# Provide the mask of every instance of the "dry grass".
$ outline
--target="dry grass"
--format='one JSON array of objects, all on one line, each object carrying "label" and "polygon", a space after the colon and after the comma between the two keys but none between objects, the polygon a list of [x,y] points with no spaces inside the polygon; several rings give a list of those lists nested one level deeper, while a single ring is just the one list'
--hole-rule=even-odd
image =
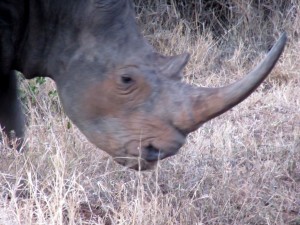
[{"label": "dry grass", "polygon": [[[277,37],[283,26],[288,31],[289,43],[280,61],[266,82],[245,101],[230,111],[208,123],[190,136],[178,155],[161,162],[155,171],[137,172],[123,168],[115,163],[103,152],[93,147],[69,121],[63,113],[57,95],[52,91],[56,88],[52,82],[22,81],[21,87],[28,120],[25,148],[27,152],[20,154],[8,148],[4,138],[0,144],[0,224],[162,224],[279,224],[300,225],[300,62],[299,58],[300,41],[296,34],[300,32],[300,15],[296,13],[292,20],[286,20],[284,25],[279,25],[273,35]],[[230,31],[222,37],[216,39],[210,30],[206,30],[200,35],[182,32],[186,25],[179,21],[171,30],[159,29],[153,34],[148,30],[143,30],[147,37],[160,51],[169,54],[191,51],[192,59],[186,70],[185,80],[196,85],[209,86],[217,86],[232,82],[240,77],[262,58],[269,43],[264,41],[264,31],[258,30],[254,39],[250,36],[246,40],[244,34]],[[261,50],[253,50],[253,46],[261,46]],[[295,7],[299,13],[300,7],[299,2]]]}]

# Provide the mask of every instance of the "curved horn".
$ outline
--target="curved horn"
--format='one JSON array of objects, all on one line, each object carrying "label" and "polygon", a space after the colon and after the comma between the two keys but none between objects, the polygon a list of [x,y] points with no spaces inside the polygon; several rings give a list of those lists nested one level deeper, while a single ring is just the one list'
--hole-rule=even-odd
[{"label": "curved horn", "polygon": [[286,35],[284,32],[279,39],[261,63],[253,70],[242,79],[228,86],[219,88],[197,88],[197,93],[194,99],[193,110],[194,117],[198,124],[193,128],[195,129],[204,122],[205,122],[223,113],[228,110],[242,101],[247,97],[258,87],[271,71],[274,66],[279,58],[284,49],[287,39]]}]

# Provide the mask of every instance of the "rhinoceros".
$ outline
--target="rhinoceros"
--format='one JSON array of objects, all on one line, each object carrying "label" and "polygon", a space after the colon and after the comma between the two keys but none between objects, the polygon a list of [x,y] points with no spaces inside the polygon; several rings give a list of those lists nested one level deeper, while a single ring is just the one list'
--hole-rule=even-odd
[{"label": "rhinoceros", "polygon": [[24,132],[24,119],[17,93],[16,71],[20,72],[28,79],[39,76],[52,78],[56,83],[59,96],[66,114],[91,143],[109,154],[119,163],[130,168],[143,170],[153,168],[158,161],[176,154],[183,145],[188,134],[196,130],[205,122],[225,112],[242,101],[255,90],[271,71],[283,51],[287,39],[286,34],[282,35],[263,61],[252,71],[242,79],[228,86],[217,88],[196,87],[181,81],[182,71],[189,59],[188,53],[172,56],[164,56],[157,52],[141,34],[136,22],[133,4],[130,0],[31,0],[24,1],[13,0],[1,0],[0,5],[0,123],[5,132],[9,135],[13,129],[15,137],[22,139]]}]

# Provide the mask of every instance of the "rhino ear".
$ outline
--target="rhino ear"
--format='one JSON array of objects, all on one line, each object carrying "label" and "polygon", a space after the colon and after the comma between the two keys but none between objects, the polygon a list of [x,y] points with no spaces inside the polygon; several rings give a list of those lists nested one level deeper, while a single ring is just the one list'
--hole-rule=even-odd
[{"label": "rhino ear", "polygon": [[180,80],[182,77],[181,72],[188,62],[190,56],[188,53],[184,53],[179,55],[173,56],[167,56],[169,57],[161,56],[159,58],[159,70],[161,74],[172,79]]}]

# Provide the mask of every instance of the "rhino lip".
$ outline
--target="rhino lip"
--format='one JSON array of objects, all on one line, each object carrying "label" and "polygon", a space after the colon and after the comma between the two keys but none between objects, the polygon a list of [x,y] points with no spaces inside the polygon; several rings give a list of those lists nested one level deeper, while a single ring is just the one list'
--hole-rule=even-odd
[{"label": "rhino lip", "polygon": [[[133,153],[129,159],[133,159],[135,160],[131,162],[126,160],[127,157],[123,158],[124,157],[116,157],[115,160],[120,164],[134,170],[142,171],[146,170],[150,170],[155,166],[158,161],[163,159],[174,155],[178,152],[179,148],[174,148],[167,150],[169,151],[162,150],[158,148],[151,144],[150,144],[145,147],[142,147],[142,150],[141,155],[133,155]],[[140,159],[142,161],[137,162],[136,159]]]},{"label": "rhino lip", "polygon": [[[155,166],[158,161],[174,155],[177,153],[182,145],[182,143],[173,144],[173,146],[170,146],[166,148],[158,147],[152,143],[150,143],[147,145],[136,147],[137,146],[136,142],[129,142],[124,148],[126,156],[115,157],[114,159],[120,164],[127,167],[131,169],[142,171],[143,170],[147,170],[151,169]],[[130,149],[131,150],[137,148],[141,150],[138,152],[131,153]]]},{"label": "rhino lip", "polygon": [[155,162],[142,163],[136,164],[132,166],[128,167],[128,168],[138,171],[143,171],[150,170],[154,168],[156,164],[156,160]]}]

